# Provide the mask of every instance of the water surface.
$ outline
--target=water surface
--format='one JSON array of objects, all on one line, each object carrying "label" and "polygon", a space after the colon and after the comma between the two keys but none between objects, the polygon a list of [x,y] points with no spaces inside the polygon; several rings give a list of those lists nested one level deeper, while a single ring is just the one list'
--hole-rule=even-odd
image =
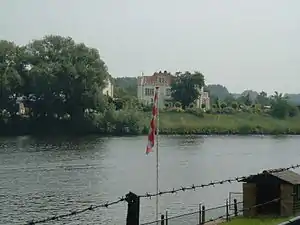
[{"label": "water surface", "polygon": [[[30,137],[0,138],[0,224],[23,224],[27,221],[34,218],[41,218],[67,212],[94,204],[115,200],[131,191],[137,194],[143,194],[147,192],[155,192],[155,153],[145,156],[146,137],[103,138],[92,136],[81,138],[48,138],[38,139]],[[299,150],[300,140],[298,136],[280,138],[268,137],[242,137],[236,136],[232,137],[218,136],[211,137],[191,136],[162,136],[159,143],[160,169],[160,189],[162,190],[197,184],[207,183],[211,181],[258,172],[267,168],[285,167],[294,164],[300,163],[300,154]],[[169,216],[197,210],[199,203],[204,203],[207,208],[224,203],[230,191],[241,192],[241,183],[233,183],[199,190],[179,193],[175,195],[165,195],[160,198],[160,212],[168,210]],[[106,209],[100,209],[77,216],[48,223],[49,224],[125,224],[127,206],[125,202]],[[155,220],[155,199],[141,199],[141,222]],[[192,219],[197,221],[196,214]]]}]

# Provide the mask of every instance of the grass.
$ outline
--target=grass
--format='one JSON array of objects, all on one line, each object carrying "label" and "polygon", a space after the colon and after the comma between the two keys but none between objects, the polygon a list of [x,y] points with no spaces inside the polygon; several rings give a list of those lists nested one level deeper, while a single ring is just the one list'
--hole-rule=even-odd
[{"label": "grass", "polygon": [[277,225],[288,220],[288,218],[263,218],[259,219],[259,218],[254,219],[246,218],[240,218],[236,219],[233,219],[233,220],[229,222],[223,223],[225,225]]},{"label": "grass", "polygon": [[279,134],[300,134],[300,117],[291,118],[283,120],[274,118],[268,115],[264,115],[248,113],[239,113],[231,115],[227,115],[223,114],[219,115],[208,114],[204,114],[204,117],[197,116],[189,113],[177,112],[162,112],[160,115],[160,132],[164,134]]}]

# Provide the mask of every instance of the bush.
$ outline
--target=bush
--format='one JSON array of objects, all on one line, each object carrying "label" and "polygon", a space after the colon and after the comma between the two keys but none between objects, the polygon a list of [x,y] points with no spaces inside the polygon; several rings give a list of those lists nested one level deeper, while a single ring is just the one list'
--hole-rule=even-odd
[{"label": "bush", "polygon": [[223,109],[227,107],[227,104],[224,102],[223,101],[220,105],[221,108]]},{"label": "bush", "polygon": [[204,116],[204,114],[202,110],[200,109],[192,108],[188,108],[190,109],[186,109],[185,112],[188,113],[195,115],[195,116],[203,118]]},{"label": "bush", "polygon": [[165,111],[169,112],[173,112],[182,113],[186,111],[181,108],[172,107],[174,108],[170,108]]},{"label": "bush", "polygon": [[227,107],[222,110],[224,114],[234,114],[235,112],[235,110],[231,107]]},{"label": "bush", "polygon": [[152,110],[152,106],[150,105],[143,105],[142,107],[142,111],[145,112],[151,112]]},{"label": "bush", "polygon": [[165,108],[170,108],[171,107],[171,103],[167,102],[164,104]]},{"label": "bush", "polygon": [[231,106],[234,110],[237,110],[238,106],[239,105],[235,102],[233,102]]},{"label": "bush", "polygon": [[299,114],[299,110],[297,106],[292,106],[292,104],[289,108],[288,113],[289,117],[294,117],[298,115]]},{"label": "bush", "polygon": [[197,106],[193,103],[190,103],[188,107],[189,108],[195,108]]},{"label": "bush", "polygon": [[174,105],[174,107],[179,108],[183,107],[181,106],[183,105],[179,102],[175,102]]}]

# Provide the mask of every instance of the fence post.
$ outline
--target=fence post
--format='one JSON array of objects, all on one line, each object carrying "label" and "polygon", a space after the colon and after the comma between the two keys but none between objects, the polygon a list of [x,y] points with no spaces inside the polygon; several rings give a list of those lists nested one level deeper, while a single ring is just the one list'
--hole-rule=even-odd
[{"label": "fence post", "polygon": [[205,207],[203,204],[202,209],[202,214],[201,212],[202,219],[201,224],[204,224],[205,222]]},{"label": "fence post", "polygon": [[164,215],[162,213],[161,218],[161,225],[164,225]]},{"label": "fence post", "polygon": [[234,214],[236,218],[238,215],[237,201],[237,199],[234,199]]},{"label": "fence post", "polygon": [[165,217],[165,221],[166,221],[165,225],[168,225],[168,211],[166,209]]},{"label": "fence post", "polygon": [[226,220],[228,223],[229,219],[229,208],[228,199],[226,199]]},{"label": "fence post", "polygon": [[126,225],[139,225],[139,220],[140,202],[140,197],[135,194],[131,192],[130,191],[127,195],[126,193],[126,201],[128,202],[127,217],[126,221]]},{"label": "fence post", "polygon": [[201,213],[202,215],[201,210],[201,204],[199,204],[199,225],[201,225]]}]

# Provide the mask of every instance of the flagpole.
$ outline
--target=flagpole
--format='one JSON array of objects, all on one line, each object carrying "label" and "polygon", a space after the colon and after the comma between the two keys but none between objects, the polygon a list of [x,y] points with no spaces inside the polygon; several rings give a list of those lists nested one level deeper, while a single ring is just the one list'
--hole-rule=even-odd
[{"label": "flagpole", "polygon": [[159,88],[157,87],[156,86],[157,90],[157,101],[156,105],[157,109],[156,129],[156,194],[157,192],[156,201],[156,217],[157,225],[158,225],[159,215],[159,195],[158,196],[159,192],[159,151],[158,153],[159,147]]}]

